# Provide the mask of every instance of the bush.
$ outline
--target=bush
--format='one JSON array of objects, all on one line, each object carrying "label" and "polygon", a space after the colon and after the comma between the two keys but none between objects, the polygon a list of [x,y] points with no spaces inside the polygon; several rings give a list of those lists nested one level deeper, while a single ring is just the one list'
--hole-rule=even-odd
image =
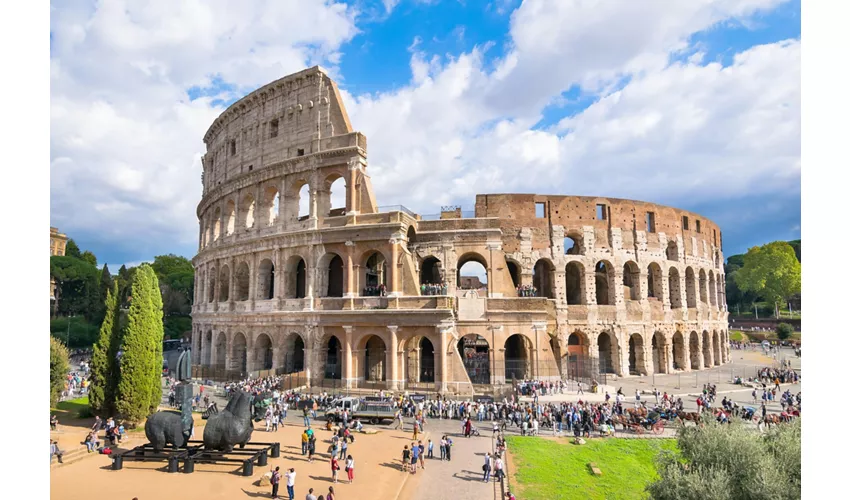
[{"label": "bush", "polygon": [[746,426],[738,419],[727,425],[710,420],[702,427],[688,427],[680,429],[678,438],[679,456],[666,452],[661,454],[658,461],[658,470],[661,478],[647,487],[650,497],[657,500],[702,499],[801,499],[801,428],[799,419],[792,423],[779,425],[763,435]]},{"label": "bush", "polygon": [[778,339],[783,341],[789,339],[793,332],[793,328],[791,324],[785,323],[779,323],[776,328],[775,332]]}]

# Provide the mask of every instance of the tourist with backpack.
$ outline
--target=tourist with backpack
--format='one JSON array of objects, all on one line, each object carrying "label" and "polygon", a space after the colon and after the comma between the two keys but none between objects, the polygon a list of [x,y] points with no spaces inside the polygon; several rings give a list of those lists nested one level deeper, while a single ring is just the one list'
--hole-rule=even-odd
[{"label": "tourist with backpack", "polygon": [[272,487],[272,500],[280,499],[278,494],[280,479],[280,467],[278,466],[272,471],[272,475],[270,480]]}]

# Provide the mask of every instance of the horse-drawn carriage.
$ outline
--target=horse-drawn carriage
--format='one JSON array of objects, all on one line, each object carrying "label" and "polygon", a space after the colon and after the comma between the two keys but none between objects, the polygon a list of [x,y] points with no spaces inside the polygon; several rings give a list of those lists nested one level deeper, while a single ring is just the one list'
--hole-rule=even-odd
[{"label": "horse-drawn carriage", "polygon": [[633,415],[628,427],[631,431],[637,434],[643,434],[648,431],[649,431],[657,435],[663,434],[665,426],[665,421],[662,417],[661,413],[654,411],[649,413],[646,417],[640,417],[636,415]]}]

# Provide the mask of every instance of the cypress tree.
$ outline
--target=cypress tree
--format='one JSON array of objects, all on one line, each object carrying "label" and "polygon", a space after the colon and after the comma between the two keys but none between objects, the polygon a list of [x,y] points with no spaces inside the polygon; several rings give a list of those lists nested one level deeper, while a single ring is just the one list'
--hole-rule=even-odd
[{"label": "cypress tree", "polygon": [[[94,414],[104,416],[111,416],[115,408],[115,392],[119,373],[115,357],[120,340],[119,313],[117,298],[117,284],[113,283],[106,293],[105,304],[105,314],[101,326],[98,340],[94,346],[91,364],[91,383],[89,395],[89,404]],[[107,268],[103,271],[108,273]]]},{"label": "cypress tree", "polygon": [[50,404],[51,408],[55,407],[63,389],[70,366],[68,350],[64,344],[52,336],[50,338]]},{"label": "cypress tree", "polygon": [[120,362],[120,378],[117,388],[116,408],[119,414],[130,422],[138,423],[153,412],[160,403],[161,395],[162,344],[163,338],[162,305],[157,278],[152,268],[147,264],[143,264],[137,268],[132,281],[130,306],[127,316],[127,324],[122,336],[122,356]]}]

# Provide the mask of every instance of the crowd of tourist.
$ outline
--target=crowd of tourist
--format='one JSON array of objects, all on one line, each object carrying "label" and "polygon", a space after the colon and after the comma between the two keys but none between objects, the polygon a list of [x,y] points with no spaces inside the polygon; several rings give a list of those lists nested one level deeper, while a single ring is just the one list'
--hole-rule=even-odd
[{"label": "crowd of tourist", "polygon": [[517,296],[520,297],[537,297],[538,291],[533,285],[521,285],[516,288]]},{"label": "crowd of tourist", "polygon": [[430,283],[424,283],[420,285],[420,293],[425,296],[446,295],[448,294],[448,285],[443,282],[438,284]]}]

